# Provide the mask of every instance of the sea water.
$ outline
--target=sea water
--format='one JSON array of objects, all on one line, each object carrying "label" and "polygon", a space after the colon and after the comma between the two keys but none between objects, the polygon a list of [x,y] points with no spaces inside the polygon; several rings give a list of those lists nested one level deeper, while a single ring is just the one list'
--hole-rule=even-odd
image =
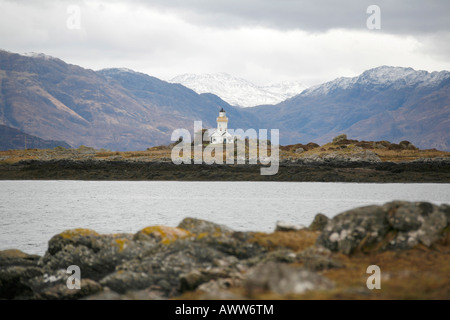
[{"label": "sea water", "polygon": [[322,213],[331,218],[343,211],[357,207],[388,202],[393,200],[426,201],[437,204],[450,203],[450,184],[411,184],[322,183],[296,182],[185,182],[163,181],[133,182],[129,181],[0,181],[0,250],[14,248],[29,253],[42,255],[47,248],[48,240],[54,235],[68,229],[81,228],[92,229],[100,233],[134,233],[147,226],[156,225],[176,226],[186,217],[200,218],[224,225],[239,231],[257,231],[270,232],[274,230],[277,221],[283,221],[295,224],[309,225],[317,213]]}]

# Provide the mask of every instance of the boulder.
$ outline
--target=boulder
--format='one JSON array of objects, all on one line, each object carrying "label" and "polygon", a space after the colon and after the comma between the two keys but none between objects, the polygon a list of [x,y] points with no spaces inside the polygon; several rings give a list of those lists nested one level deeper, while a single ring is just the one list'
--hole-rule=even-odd
[{"label": "boulder", "polygon": [[368,206],[347,211],[331,219],[317,240],[317,244],[325,247],[333,251],[338,251],[347,254],[352,253],[360,244],[364,239],[364,245],[369,246],[382,241],[389,229],[389,225],[386,218],[386,214],[380,206]]},{"label": "boulder", "polygon": [[215,235],[232,234],[233,230],[223,225],[218,224],[204,220],[193,218],[185,218],[177,227],[188,231],[193,234],[200,235]]},{"label": "boulder", "polygon": [[34,292],[33,287],[30,285],[29,280],[36,277],[44,275],[44,271],[40,268],[32,266],[9,266],[0,268],[0,299],[5,299],[24,298],[32,296]]},{"label": "boulder", "polygon": [[194,269],[188,273],[180,275],[180,288],[181,292],[189,291],[194,290],[200,285],[209,281],[224,278],[230,278],[230,272],[223,268],[202,268],[200,269]]},{"label": "boulder", "polygon": [[339,135],[334,138],[333,137],[332,143],[335,144],[341,142],[345,140],[347,140],[347,136],[346,134],[342,134],[340,135]]},{"label": "boulder", "polygon": [[138,290],[147,288],[151,286],[153,282],[152,277],[147,274],[143,272],[136,272],[125,270],[119,270],[103,278],[100,282],[101,286],[107,287],[118,293],[123,294],[131,290]]},{"label": "boulder", "polygon": [[78,265],[82,271],[82,276],[98,281],[110,273],[114,271],[117,266],[123,262],[134,258],[146,250],[157,244],[149,241],[141,242],[133,241],[133,235],[125,234],[105,235],[101,235],[91,230],[80,229],[66,231],[53,237],[49,242],[49,246],[45,255],[40,259],[39,264],[49,273],[54,270],[65,269],[71,265]]},{"label": "boulder", "polygon": [[[138,258],[127,261],[117,267],[117,272],[131,272],[134,274],[146,274],[151,281],[148,285],[158,286],[156,287],[167,296],[173,296],[179,294],[188,287],[198,285],[202,280],[196,281],[192,280],[196,270],[212,268],[214,261],[226,259],[225,254],[201,241],[195,241],[192,239],[182,239],[169,244],[161,244],[146,252]],[[143,289],[140,286],[136,287],[134,282],[128,283],[124,282],[121,291]],[[185,275],[192,273],[186,279],[182,280]],[[182,281],[189,280],[184,283],[182,288]]]},{"label": "boulder", "polygon": [[318,213],[311,224],[308,228],[311,231],[322,231],[325,227],[329,220],[330,219],[326,216],[320,213]]},{"label": "boulder", "polygon": [[296,262],[303,262],[303,267],[311,271],[320,271],[338,268],[342,268],[344,265],[339,261],[333,258],[330,251],[321,247],[311,247],[301,252],[296,255]]},{"label": "boulder", "polygon": [[143,229],[134,235],[133,240],[146,241],[154,241],[158,243],[160,242],[166,244],[172,243],[178,239],[186,238],[192,236],[190,232],[184,229],[180,228],[176,228],[164,226],[152,226]]},{"label": "boulder", "polygon": [[81,298],[96,294],[102,291],[103,289],[101,285],[94,281],[89,279],[81,279],[80,290],[69,289],[65,283],[58,284],[47,288],[38,293],[36,297],[37,299],[54,300],[68,300],[81,299]]},{"label": "boulder", "polygon": [[74,229],[72,230],[67,230],[61,233],[54,236],[49,240],[48,247],[48,253],[55,254],[61,250],[67,245],[82,245],[88,248],[94,248],[96,240],[99,236],[99,234],[92,230],[86,229]]},{"label": "boulder", "polygon": [[357,250],[364,251],[377,251],[410,249],[420,243],[429,247],[441,238],[444,230],[448,225],[446,213],[447,205],[439,206],[423,202],[414,202],[394,201],[381,206],[368,206],[347,211],[342,213],[330,220],[317,240],[317,244],[331,250],[349,254]]},{"label": "boulder", "polygon": [[11,266],[37,266],[38,261],[40,257],[36,255],[30,255],[23,252],[19,250],[11,249],[12,250],[8,250],[0,251],[0,267]]},{"label": "boulder", "polygon": [[251,233],[247,232],[236,232],[226,226],[199,219],[190,218],[186,218],[177,226],[194,234],[197,241],[198,242],[213,248],[228,255],[234,256],[240,259],[246,259],[262,253],[266,250],[257,244],[249,241],[252,238]]}]

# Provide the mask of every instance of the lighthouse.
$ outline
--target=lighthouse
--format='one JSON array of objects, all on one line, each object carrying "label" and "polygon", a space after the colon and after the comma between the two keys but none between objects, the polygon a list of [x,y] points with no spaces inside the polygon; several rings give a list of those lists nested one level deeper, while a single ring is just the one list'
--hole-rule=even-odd
[{"label": "lighthouse", "polygon": [[230,144],[234,143],[233,138],[233,137],[228,131],[228,118],[227,118],[225,110],[223,108],[219,111],[219,115],[217,118],[217,128],[210,137],[210,142],[213,144]]},{"label": "lighthouse", "polygon": [[217,119],[217,130],[222,133],[227,131],[228,121],[225,110],[222,108],[219,113],[219,117]]}]

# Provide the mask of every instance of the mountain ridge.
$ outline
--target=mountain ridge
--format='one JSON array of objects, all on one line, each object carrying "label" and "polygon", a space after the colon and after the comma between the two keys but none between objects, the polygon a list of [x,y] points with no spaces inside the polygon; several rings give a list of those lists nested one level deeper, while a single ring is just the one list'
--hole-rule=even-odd
[{"label": "mountain ridge", "polygon": [[240,121],[239,110],[221,100],[199,95],[193,91],[180,85],[174,85],[142,73],[111,69],[95,71],[66,63],[59,59],[49,59],[36,55],[31,57],[0,51],[0,123],[46,139],[67,141],[72,146],[86,145],[98,148],[106,148],[114,150],[142,150],[156,144],[162,144],[170,141],[172,131],[178,128],[186,128],[193,131],[193,120],[204,120],[204,126],[215,126],[215,119],[219,110],[224,107],[234,116],[236,125],[245,125],[245,121]]},{"label": "mountain ridge", "polygon": [[[409,140],[421,148],[436,148],[444,150],[450,149],[450,73],[446,71],[437,72],[417,71],[411,68],[391,67],[384,66],[368,70],[354,78],[341,78],[307,89],[300,94],[273,107],[248,108],[259,119],[264,127],[276,122],[288,137],[284,142],[291,143],[313,141],[317,143],[323,143],[342,133],[362,140],[386,140],[398,142],[402,140]],[[381,81],[380,75],[385,74],[387,70],[391,71],[390,76]],[[392,76],[396,72],[400,74]],[[262,113],[265,119],[261,118]]]},{"label": "mountain ridge", "polygon": [[69,64],[59,59],[37,54],[25,56],[0,50],[0,123],[47,140],[65,141],[75,147],[83,145],[120,151],[144,150],[152,146],[170,143],[171,134],[175,129],[186,128],[192,132],[194,121],[202,120],[204,128],[215,128],[217,114],[221,107],[225,109],[230,120],[229,128],[280,129],[280,144],[323,143],[344,132],[351,138],[370,141],[386,140],[398,143],[404,139],[423,149],[433,148],[450,151],[450,71],[437,72],[417,71],[411,68],[392,67],[384,66],[368,70],[354,78],[340,78],[305,90],[300,94],[275,105],[265,105],[248,108],[233,107],[218,96],[210,93],[199,94],[183,85],[166,82],[151,76],[124,68],[115,68],[96,71]]},{"label": "mountain ridge", "polygon": [[56,147],[71,148],[71,146],[63,141],[45,140],[35,136],[27,134],[17,129],[6,126],[0,124],[0,137],[3,137],[0,141],[0,151],[19,149],[51,149]]}]

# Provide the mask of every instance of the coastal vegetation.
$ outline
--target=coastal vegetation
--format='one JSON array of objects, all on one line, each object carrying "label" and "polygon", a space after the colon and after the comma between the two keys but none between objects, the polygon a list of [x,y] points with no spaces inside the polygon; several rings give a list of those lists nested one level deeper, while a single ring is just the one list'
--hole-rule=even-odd
[{"label": "coastal vegetation", "polygon": [[[357,155],[365,151],[375,154],[382,161],[398,162],[407,161],[411,161],[424,158],[450,158],[450,152],[447,152],[434,149],[420,149],[416,147],[408,141],[402,141],[398,144],[387,141],[360,141],[351,139],[347,139],[347,135],[340,135],[331,142],[321,145],[315,143],[299,144],[280,146],[280,161],[285,160],[294,160],[317,156],[321,158],[331,155]],[[128,151],[122,152],[103,149],[96,149],[84,146],[77,148],[69,148],[57,147],[53,149],[38,149],[16,150],[0,151],[0,164],[5,163],[9,164],[25,160],[58,160],[62,159],[79,160],[93,159],[98,160],[119,161],[154,161],[159,160],[166,161],[170,161],[172,148],[176,143],[171,144],[151,147],[146,150],[138,151]],[[246,145],[246,152],[248,157],[249,146],[247,140]],[[208,144],[203,144],[204,149]]]}]

